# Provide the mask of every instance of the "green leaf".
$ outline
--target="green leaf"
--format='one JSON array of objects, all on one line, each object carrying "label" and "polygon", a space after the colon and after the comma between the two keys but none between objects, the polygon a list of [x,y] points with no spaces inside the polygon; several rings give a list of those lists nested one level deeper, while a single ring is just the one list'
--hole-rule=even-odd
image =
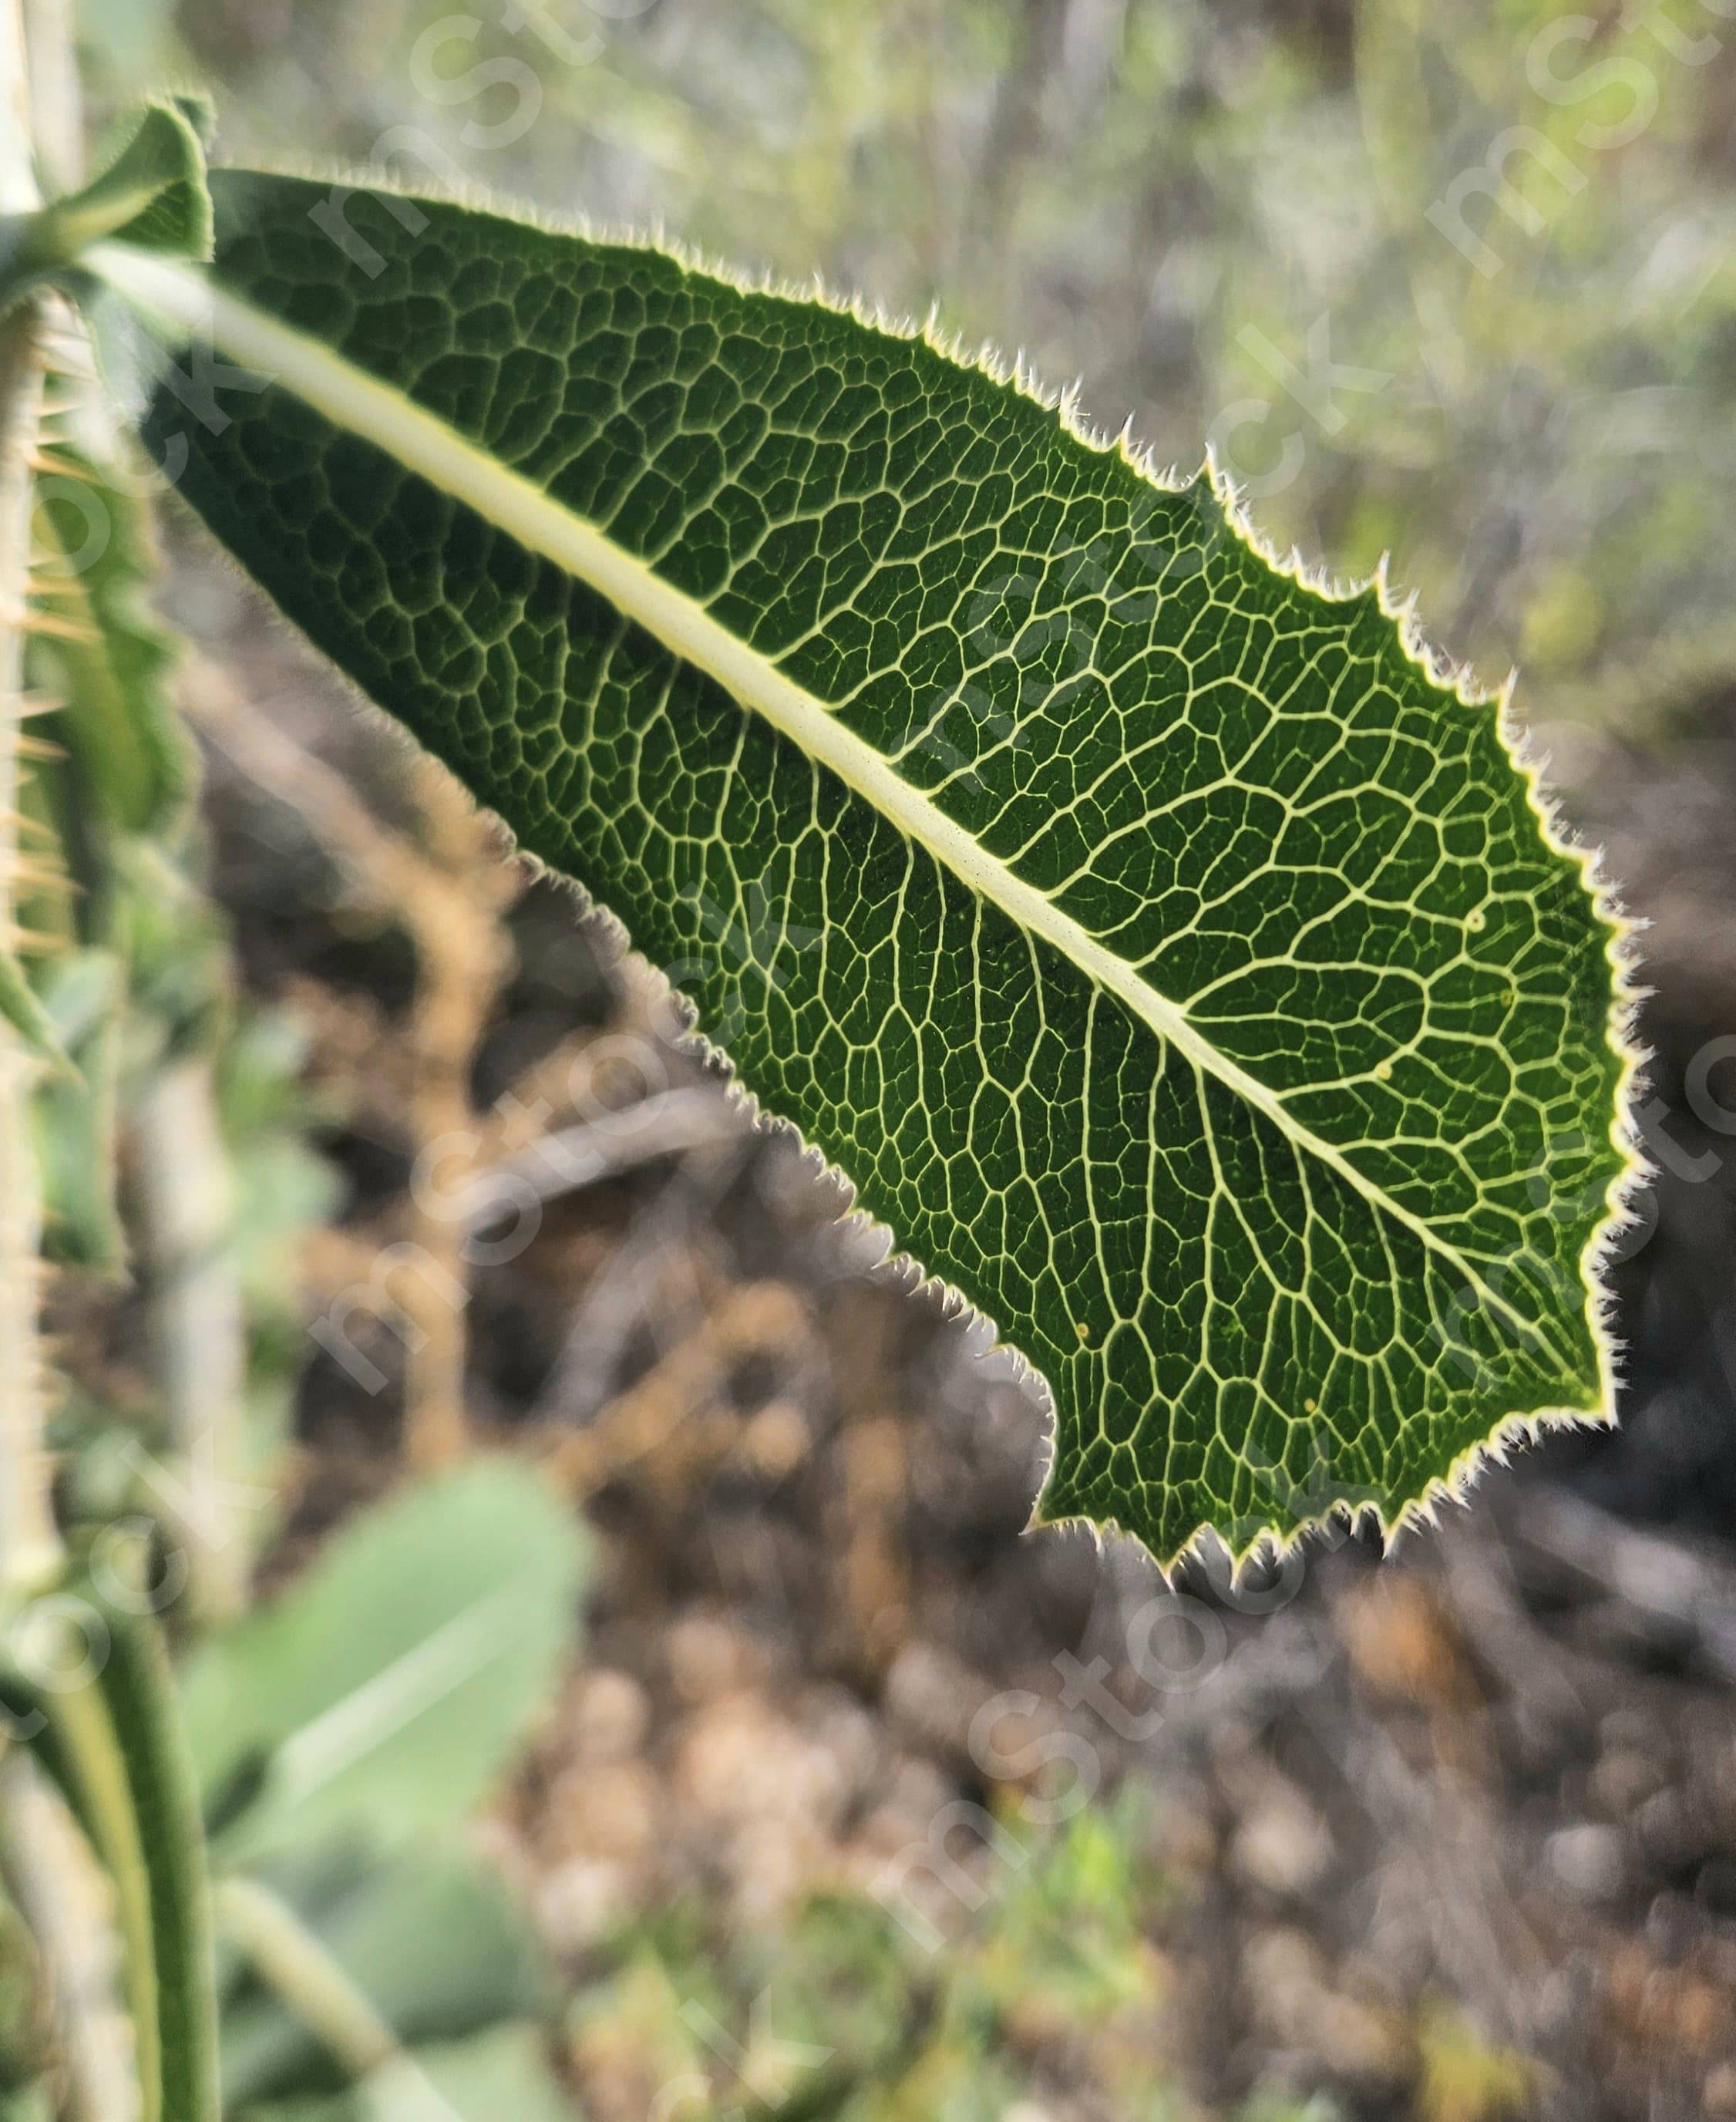
[{"label": "green leaf", "polygon": [[[558,2090],[548,2068],[544,2036],[534,2025],[505,2026],[468,2040],[416,2050],[411,2057],[419,2083],[406,2084],[404,2073],[380,2073],[357,2092],[349,2112],[351,2122],[572,2122],[576,2110]],[[429,2101],[429,2092],[445,2109]]]},{"label": "green leaf", "polygon": [[0,1675],[0,1698],[68,1804],[114,1886],[126,1993],[138,2055],[144,2122],[217,2122],[215,1997],[203,1832],[164,1646],[156,1624],[81,1580],[25,1610],[9,1633],[15,1650],[39,1647],[40,1664]]},{"label": "green leaf", "polygon": [[256,2122],[572,2122],[576,2111],[558,2088],[548,2065],[544,2036],[534,2025],[505,2026],[470,2040],[417,2049],[399,2064],[385,2066],[357,2088],[335,2097],[270,2105],[248,2110]]},{"label": "green leaf", "polygon": [[52,1015],[30,984],[19,960],[11,950],[0,942],[0,1014],[40,1059],[46,1061],[63,1077],[77,1082],[78,1074],[60,1039]]},{"label": "green leaf", "polygon": [[35,282],[77,266],[91,245],[111,241],[170,256],[203,259],[211,255],[212,225],[197,101],[179,98],[149,104],[124,119],[115,148],[100,174],[77,193],[54,201],[32,214],[0,222],[0,309]]},{"label": "green leaf", "polygon": [[159,572],[147,512],[118,473],[74,446],[62,444],[55,451],[56,466],[36,483],[37,582],[52,591],[55,611],[68,629],[32,643],[32,666],[67,703],[55,723],[55,736],[72,753],[77,778],[80,830],[172,837],[197,787],[197,754],[175,709],[169,685],[176,655],[172,638],[149,607],[147,593]]},{"label": "green leaf", "polygon": [[128,1252],[118,1199],[118,1125],[125,970],[119,956],[106,949],[77,950],[48,964],[41,976],[42,1002],[72,1058],[72,1070],[40,1085],[33,1105],[44,1207],[44,1250],[49,1259],[112,1276],[124,1271]]},{"label": "green leaf", "polygon": [[1394,1526],[1462,1480],[1485,1450],[1545,1419],[1608,1418],[1611,1371],[1590,1272],[1628,1167],[1616,933],[1512,751],[1502,702],[1468,698],[1428,664],[1377,587],[1332,596],[1262,555],[1207,477],[1172,488],[1026,389],[913,332],[708,275],[676,259],[431,201],[233,171],[215,180],[219,253],[208,297],[189,275],[115,255],[101,269],[161,331],[173,358],[147,421],[152,447],[186,465],[178,489],[310,638],[457,772],[529,848],[623,918],[635,944],[676,975],[750,1089],[838,1164],[914,1258],[987,1313],[1048,1381],[1056,1430],[1039,1517],[1118,1522],[1168,1559],[1209,1525],[1239,1551],[1351,1506]]},{"label": "green leaf", "polygon": [[324,1549],[306,1577],[273,1603],[199,1645],[183,1672],[183,1694],[194,1755],[217,1828],[217,1860],[231,1867],[351,1828],[391,1844],[450,1825],[481,1799],[509,1764],[572,1648],[581,1558],[577,1526],[541,1480],[508,1462],[483,1460],[396,1496],[347,1528]]},{"label": "green leaf", "polygon": [[215,2022],[208,1894],[202,1825],[164,1643],[154,1622],[109,1606],[110,1648],[100,1687],[124,1763],[148,1881],[163,2091],[161,2111],[168,2122],[194,2122],[215,2115]]},{"label": "green leaf", "polygon": [[[341,1839],[292,1868],[268,1870],[266,1882],[285,1919],[300,1923],[311,1947],[342,1972],[393,2040],[406,2047],[464,2040],[501,2023],[538,2016],[548,2006],[547,1970],[527,1919],[476,1863],[454,1852],[424,1845],[382,1863]],[[226,2100],[233,2106],[337,2090],[348,2081],[342,2066],[274,1989],[249,1974],[225,1998],[222,2025],[222,2078]]]}]

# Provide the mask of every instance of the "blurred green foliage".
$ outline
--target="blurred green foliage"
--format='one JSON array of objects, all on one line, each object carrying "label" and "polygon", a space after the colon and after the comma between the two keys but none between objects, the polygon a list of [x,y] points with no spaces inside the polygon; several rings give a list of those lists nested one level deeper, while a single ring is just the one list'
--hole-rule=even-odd
[{"label": "blurred green foliage", "polygon": [[[455,2122],[564,2112],[541,2050],[555,1992],[528,1919],[464,1840],[466,1821],[511,1767],[572,1652],[585,1562],[578,1526],[535,1475],[502,1461],[482,1460],[394,1496],[343,1528],[289,1591],[198,1643],[183,1671],[183,1704],[205,1802],[217,1891],[225,2113],[288,2122],[376,2122],[391,2113],[425,2114],[432,2082]],[[336,1980],[375,2023],[379,2058],[345,2054],[320,2008],[323,1986]],[[255,1915],[262,1903],[268,1917],[262,1952]]]},{"label": "blurred green foliage", "polygon": [[41,2078],[45,2059],[45,2031],[35,1947],[27,1926],[0,1888],[0,2122],[47,2122],[51,2112]]},{"label": "blurred green foliage", "polygon": [[[34,1100],[49,1260],[119,1288],[132,1274],[148,1311],[201,1261],[181,1260],[161,1218],[166,1189],[181,1185],[220,1199],[222,1270],[233,1316],[189,1320],[201,1344],[180,1367],[210,1359],[233,1377],[245,1404],[233,1409],[237,1472],[269,1465],[287,1433],[289,1399],[305,1346],[293,1264],[306,1227],[335,1207],[336,1180],[307,1142],[312,1103],[301,1081],[301,1046],[292,1025],[236,998],[226,923],[203,890],[204,854],[196,812],[198,755],[173,699],[180,647],[152,608],[158,560],[138,471],[85,394],[68,387],[57,395],[36,507],[37,591],[54,628],[30,643],[29,675],[57,708],[51,746],[22,791],[39,847],[54,851],[20,902],[21,924],[40,952],[30,960],[33,987],[73,1068],[44,1077]],[[65,1455],[63,1505],[69,1517],[91,1521],[164,1509],[139,1446],[160,1456],[178,1453],[176,1391],[185,1392],[158,1325],[151,1355],[133,1368],[141,1402],[121,1406],[110,1374],[93,1391],[72,1366],[54,1419],[52,1442]],[[203,1146],[150,1116],[152,1102],[167,1076],[184,1067],[194,1071],[210,1138]]]},{"label": "blurred green foliage", "polygon": [[578,1528],[548,1486],[508,1461],[484,1459],[409,1489],[345,1529],[286,1594],[198,1643],[182,1669],[184,1713],[194,1760],[208,1799],[218,1862],[251,1862],[354,1828],[385,1848],[412,1843],[462,1818],[489,1792],[561,1675],[570,1652],[579,1580]]},{"label": "blurred green foliage", "polygon": [[[1532,718],[1646,719],[1724,687],[1736,661],[1728,587],[1736,555],[1736,23],[1701,0],[1579,12],[1538,0],[571,0],[453,10],[444,0],[79,0],[96,103],[200,82],[217,95],[217,159],[338,166],[381,160],[412,187],[478,182],[551,213],[667,234],[747,269],[828,285],[1023,356],[1108,428],[1128,417],[1158,462],[1191,469],[1211,442],[1272,538],[1346,573],[1389,562],[1438,639],[1494,680],[1521,661]],[[461,1848],[460,1819],[547,1690],[574,1594],[566,1559],[525,1582],[535,1655],[492,1676],[512,1694],[441,1728],[488,1740],[486,1760],[455,1760],[393,1720],[394,1685],[524,1539],[498,1498],[454,1531],[378,1518],[336,1545],[324,1577],[202,1651],[189,1684],[219,1825],[261,1836],[247,1868],[374,2007],[455,2112],[535,2122],[567,2110],[546,2067],[548,1981],[519,1914]],[[813,1901],[779,1932],[728,1937],[699,1909],[678,1910],[619,1939],[603,1979],[570,2007],[572,2050],[689,2090],[671,2115],[989,2122],[1067,2069],[1120,2112],[1180,2115],[1150,2045],[1164,1974],[1145,1935],[1155,1880],[1135,1809],[1088,1812],[995,1881],[955,1949],[929,1957],[875,1901],[842,1893]],[[42,989],[69,1048],[120,1037],[106,970],[124,956],[134,1003],[125,1040],[86,1080],[103,1096],[189,1042],[212,1049],[226,1138],[244,1180],[236,1207],[259,1391],[280,1403],[298,1334],[282,1297],[290,1237],[329,1205],[328,1183],[305,1153],[294,1040],[277,1022],[230,1020],[222,941],[198,895],[169,807],[119,820],[98,896],[35,910],[77,931]],[[224,1965],[226,2060],[234,2110],[287,2122],[380,2122],[404,2088],[390,2073],[348,2075],[233,1953]],[[63,1259],[102,1264],[119,1251],[112,1201],[78,1193],[114,1113],[67,1086],[44,1091],[44,1142]],[[21,1928],[0,1904],[0,2118],[39,2122],[40,2001]],[[1519,2068],[1443,2022],[1424,2045],[1435,2112],[1490,2115],[1524,2097]],[[357,1737],[356,1803],[281,1811],[282,1755],[320,1724]],[[1328,2106],[1257,2097],[1238,2122],[1332,2122]],[[87,1516],[113,1515],[100,1451],[79,1451]],[[112,1416],[73,1395],[56,1442],[88,1442]],[[406,1861],[389,1830],[393,1816],[435,1828],[439,1853]],[[451,1601],[429,1600],[457,1553],[470,1559]],[[427,1631],[406,1634],[394,1587],[413,1591]]]},{"label": "blurred green foliage", "polygon": [[[985,1900],[943,1949],[931,1954],[879,1900],[845,1889],[812,1898],[782,1928],[726,1936],[699,1907],[678,1909],[618,1939],[609,1973],[577,1998],[568,2023],[581,2078],[646,2089],[670,2122],[728,2122],[747,2116],[800,2122],[995,2122],[1024,2112],[1104,2112],[1178,2122],[1198,2112],[1172,2085],[1160,2042],[1169,1970],[1146,1935],[1163,1885],[1148,1856],[1148,1795],[1130,1789],[1116,1802],[1080,1812],[1052,1835],[1010,1838],[985,1882]],[[1335,2122],[1328,2105],[1261,2095],[1235,2122]]]},{"label": "blurred green foliage", "polygon": [[79,413],[76,404],[49,415],[55,446],[35,493],[36,581],[53,629],[30,645],[29,674],[49,697],[65,702],[54,717],[54,753],[25,783],[24,801],[41,834],[61,852],[65,884],[49,879],[20,900],[21,927],[54,948],[41,967],[40,993],[78,1073],[45,1083],[38,1105],[50,1258],[111,1275],[123,1269],[128,1246],[116,1196],[116,1141],[133,1045],[148,1026],[151,1062],[168,1042],[193,1036],[218,1012],[224,979],[222,933],[184,865],[194,755],[169,696],[175,646],[146,601],[156,563],[148,515],[133,486],[132,463],[58,436],[58,423]]},{"label": "blurred green foliage", "polygon": [[1128,416],[1159,461],[1192,469],[1211,438],[1272,537],[1341,571],[1367,572],[1388,550],[1394,583],[1417,590],[1431,633],[1493,680],[1522,661],[1531,717],[1626,715],[1716,685],[1736,656],[1726,588],[1736,550],[1736,280],[1730,236],[1736,199],[1736,25],[1708,0],[1580,12],[1532,0],[575,0],[469,12],[413,0],[360,9],[250,0],[85,0],[92,59],[128,96],[142,80],[203,78],[220,91],[219,159],[385,164],[412,185],[479,182],[557,213],[667,232],[740,265],[831,285],[1024,354],[1051,384],[1081,376],[1086,412],[1109,427]]}]

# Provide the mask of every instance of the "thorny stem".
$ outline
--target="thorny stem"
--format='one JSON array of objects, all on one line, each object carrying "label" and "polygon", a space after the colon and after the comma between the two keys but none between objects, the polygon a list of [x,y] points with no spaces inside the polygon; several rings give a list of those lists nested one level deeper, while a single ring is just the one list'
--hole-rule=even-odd
[{"label": "thorny stem", "polygon": [[[59,2049],[59,2095],[69,2122],[114,2122],[138,2110],[127,2040],[113,1989],[111,1951],[93,1867],[72,1825],[49,1797],[24,1750],[0,1738],[0,1867],[36,1939],[48,1977]],[[61,1559],[45,1438],[46,1377],[39,1330],[41,1194],[31,1129],[30,1099],[37,1064],[16,1034],[0,1021],[0,1624],[12,1605],[54,1577]],[[21,727],[24,717],[25,637],[31,556],[32,457],[44,403],[40,305],[28,300],[0,318],[0,948],[11,948],[16,935]],[[33,157],[39,140],[54,181],[76,180],[79,148],[76,81],[65,0],[0,0],[0,217],[30,212],[40,203]]]},{"label": "thorny stem", "polygon": [[[59,1556],[44,1437],[45,1378],[38,1338],[40,1194],[30,1131],[30,1095],[36,1069],[33,1058],[10,1028],[0,1024],[0,1592],[29,1588],[52,1574]],[[16,921],[14,882],[17,859],[18,739],[24,707],[24,630],[30,554],[31,476],[29,458],[37,432],[42,394],[38,306],[27,301],[0,318],[0,941],[9,942]],[[32,161],[29,87],[21,0],[0,0],[0,216],[30,212],[39,202]]]},{"label": "thorny stem", "polygon": [[[202,1621],[229,1620],[246,1603],[250,1557],[231,1500],[243,1486],[246,1325],[238,1273],[223,1244],[234,1213],[231,1176],[217,1112],[212,1055],[203,1050],[166,1066],[147,1088],[138,1124],[141,1176],[141,1245],[153,1287],[157,1363],[185,1498],[171,1513],[187,1554],[192,1606]],[[53,187],[69,192],[82,180],[82,112],[69,0],[26,0],[30,89],[38,161]],[[111,444],[105,407],[84,407]]]},{"label": "thorny stem", "polygon": [[[114,1993],[106,1930],[92,1868],[71,1826],[49,1798],[22,1749],[0,1744],[0,1863],[44,1956],[59,2042],[60,2097],[71,2122],[110,2122],[137,2110],[124,2032]],[[35,1060],[10,1027],[0,1022],[0,1621],[12,1602],[54,1578],[61,1559],[45,1437],[46,1375],[40,1336],[41,1193],[30,1124]],[[16,939],[21,730],[25,712],[25,632],[31,562],[32,470],[43,403],[40,305],[27,300],[0,318],[0,949]],[[0,0],[0,217],[31,212],[40,203],[33,157],[39,136],[55,180],[76,177],[78,152],[77,97],[68,21],[63,0],[28,0],[31,35],[27,49],[25,0]],[[43,123],[35,126],[37,91],[45,99]]]}]

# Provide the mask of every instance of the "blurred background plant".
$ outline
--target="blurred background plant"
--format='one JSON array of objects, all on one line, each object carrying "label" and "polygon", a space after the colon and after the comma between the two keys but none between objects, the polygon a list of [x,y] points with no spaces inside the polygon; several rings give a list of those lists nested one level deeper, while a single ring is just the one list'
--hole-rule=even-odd
[{"label": "blurred background plant", "polygon": [[[33,769],[35,990],[84,1079],[41,1087],[60,1513],[73,1530],[141,1516],[190,1595],[170,1605],[220,1872],[226,2099],[236,2116],[917,2117],[1263,2122],[1675,2122],[1736,2112],[1736,748],[1735,22],[1720,0],[1568,11],[1538,0],[522,0],[457,11],[429,0],[82,0],[77,31],[94,117],[164,84],[212,91],[220,161],[385,166],[411,187],[470,184],[875,301],[1005,349],[1183,469],[1213,447],[1270,539],[1343,577],[1386,564],[1443,649],[1517,694],[1561,802],[1645,917],[1653,1185],[1617,1268],[1628,1379],[1620,1436],[1554,1441],[1381,1570],[1353,1540],[1238,1593],[1200,1564],[1169,1608],[1137,1556],[1020,1532],[1042,1445],[1039,1410],[964,1323],[871,1272],[875,1248],[786,1140],[754,1135],[670,1032],[660,984],[349,703],[166,507],[165,574],[68,353],[40,473],[35,682],[69,704]],[[0,2115],[80,2112],[27,1932],[0,1909]],[[120,531],[101,566],[73,568],[94,484]],[[1155,1652],[1154,1611],[1194,1636]]]},{"label": "blurred background plant", "polygon": [[[1644,691],[1654,703],[1725,665],[1729,404],[1736,381],[1729,235],[1735,41],[1715,6],[1565,12],[1546,0],[1206,4],[1197,0],[854,0],[818,12],[785,0],[709,7],[660,1],[466,15],[399,1],[363,12],[221,0],[105,8],[96,0],[90,42],[122,98],[140,78],[203,77],[223,87],[223,153],[235,160],[383,161],[409,185],[473,176],[557,213],[670,232],[719,259],[865,296],[896,314],[939,313],[963,340],[1016,349],[1052,384],[1082,377],[1086,411],[1110,429],[1128,417],[1158,462],[1192,468],[1208,436],[1255,497],[1266,532],[1342,572],[1367,574],[1384,553],[1451,652],[1495,679],[1522,660],[1533,717],[1589,719]],[[1464,173],[1487,167],[1508,180],[1456,195],[1458,234],[1428,217]]]}]

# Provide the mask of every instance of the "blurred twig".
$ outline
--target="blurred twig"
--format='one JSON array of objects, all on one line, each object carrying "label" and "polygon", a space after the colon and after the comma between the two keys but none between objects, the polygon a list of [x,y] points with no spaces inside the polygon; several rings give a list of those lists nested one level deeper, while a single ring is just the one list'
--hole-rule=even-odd
[{"label": "blurred twig", "polygon": [[418,793],[430,839],[425,853],[387,830],[341,776],[266,721],[210,663],[195,661],[184,691],[188,708],[224,752],[260,788],[293,809],[310,834],[340,867],[350,894],[404,927],[415,949],[418,974],[411,1027],[415,1073],[412,1093],[403,1117],[413,1161],[435,1153],[441,1159],[441,1190],[413,1180],[406,1234],[423,1271],[399,1278],[401,1307],[408,1324],[404,1414],[405,1450],[411,1464],[425,1470],[450,1463],[469,1441],[464,1392],[467,1339],[463,1292],[469,1288],[465,1220],[450,1205],[475,1169],[480,1140],[469,1088],[476,1049],[511,963],[499,915],[519,886],[516,869],[499,859],[488,825],[442,769],[428,760],[418,763]]},{"label": "blurred twig", "polygon": [[[478,1145],[469,1081],[476,1050],[510,965],[510,947],[498,918],[520,886],[517,870],[501,860],[491,830],[456,782],[430,760],[420,764],[424,812],[431,830],[432,875],[446,876],[446,917],[432,926],[420,914],[411,918],[420,969],[412,1027],[418,1076],[413,1125],[421,1150],[447,1147],[464,1177],[474,1172]],[[447,1292],[468,1283],[465,1223],[429,1185],[418,1186],[413,1174],[409,1236],[434,1268],[410,1281],[408,1311],[422,1338],[412,1340],[407,1376],[405,1435],[410,1463],[425,1470],[449,1463],[463,1451],[469,1436],[463,1402],[466,1337],[464,1314]]]},{"label": "blurred twig", "polygon": [[608,1400],[629,1344],[642,1327],[649,1327],[664,1355],[702,1316],[707,1292],[693,1247],[684,1242],[692,1209],[690,1190],[678,1177],[641,1211],[577,1303],[567,1323],[563,1344],[532,1411],[533,1425],[579,1427],[591,1420]]},{"label": "blurred twig", "polygon": [[865,1681],[879,1682],[907,1637],[912,1592],[904,1544],[910,1466],[897,1387],[898,1311],[883,1291],[870,1288],[849,1292],[841,1303],[838,1329],[849,1356],[833,1367],[840,1406],[841,1487],[834,1503],[833,1539],[841,1656]]},{"label": "blurred twig", "polygon": [[[539,1133],[495,1159],[485,1154],[493,1138],[484,1137],[484,1153],[477,1159],[480,1167],[530,1191],[544,1204],[666,1156],[679,1156],[733,1143],[744,1133],[743,1122],[715,1090],[693,1087],[658,1092],[618,1111]],[[492,1212],[487,1199],[480,1200],[474,1220],[484,1222]]]},{"label": "blurred twig", "polygon": [[974,179],[959,231],[960,278],[986,269],[996,273],[1004,269],[1020,181],[1042,143],[1043,93],[1056,68],[1066,10],[1052,0],[1024,0],[1015,31],[1017,51],[998,80]]},{"label": "blurred twig", "polygon": [[[583,1428],[556,1433],[547,1452],[548,1468],[564,1491],[583,1501],[627,1467],[659,1456],[657,1487],[665,1500],[678,1503],[687,1494],[693,1470],[730,1448],[740,1423],[688,1427],[720,1400],[732,1368],[749,1354],[781,1353],[807,1337],[807,1318],[801,1300],[786,1284],[768,1283],[739,1286],[687,1337]],[[667,1449],[684,1429],[688,1447],[669,1460]]]}]

